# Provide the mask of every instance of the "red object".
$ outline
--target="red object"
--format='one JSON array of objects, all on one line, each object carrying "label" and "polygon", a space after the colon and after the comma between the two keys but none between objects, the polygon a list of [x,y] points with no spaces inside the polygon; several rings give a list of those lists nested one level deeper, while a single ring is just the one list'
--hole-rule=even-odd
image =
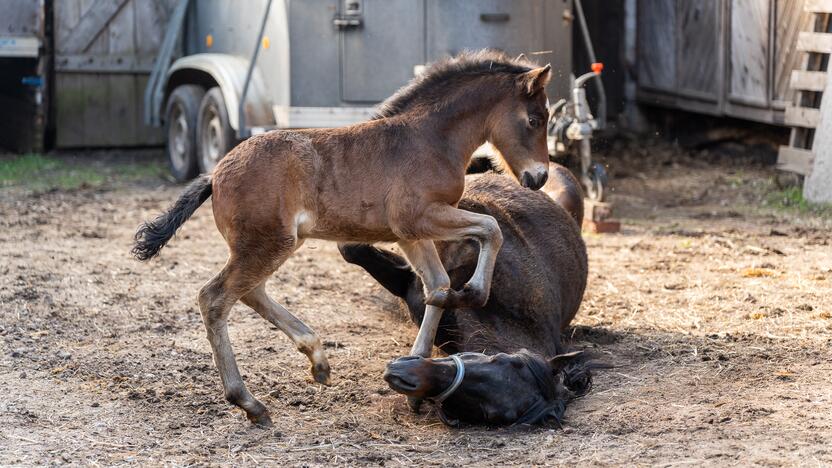
[{"label": "red object", "polygon": [[597,62],[591,64],[591,68],[593,72],[597,75],[600,75],[604,67],[603,63]]},{"label": "red object", "polygon": [[584,219],[582,229],[585,232],[600,234],[607,233],[616,233],[620,231],[621,227],[621,223],[618,221],[593,221],[588,219]]}]

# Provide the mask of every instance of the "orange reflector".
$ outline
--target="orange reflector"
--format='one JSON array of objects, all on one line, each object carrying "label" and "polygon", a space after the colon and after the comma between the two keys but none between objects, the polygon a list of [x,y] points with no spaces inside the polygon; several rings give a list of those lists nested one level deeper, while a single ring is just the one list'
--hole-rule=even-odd
[{"label": "orange reflector", "polygon": [[594,73],[597,74],[601,74],[602,71],[604,67],[603,63],[597,62],[591,64],[591,68]]},{"label": "orange reflector", "polygon": [[207,48],[211,48],[213,44],[213,37],[211,34],[207,34],[205,38],[205,44]]},{"label": "orange reflector", "polygon": [[262,47],[265,49],[269,49],[270,47],[270,40],[268,36],[264,36],[262,40]]}]

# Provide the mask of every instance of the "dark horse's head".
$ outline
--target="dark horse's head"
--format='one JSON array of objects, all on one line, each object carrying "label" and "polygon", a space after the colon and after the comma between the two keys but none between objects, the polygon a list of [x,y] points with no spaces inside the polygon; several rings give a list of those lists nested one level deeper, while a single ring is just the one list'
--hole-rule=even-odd
[{"label": "dark horse's head", "polygon": [[394,391],[419,399],[436,400],[440,407],[440,415],[447,424],[459,422],[493,425],[522,424],[536,424],[551,421],[559,422],[564,412],[566,401],[586,393],[590,386],[590,374],[587,365],[577,358],[581,353],[567,353],[547,359],[537,354],[524,350],[516,353],[489,355],[467,352],[444,358],[427,359],[415,356],[402,357],[388,364],[384,378]]},{"label": "dark horse's head", "polygon": [[471,130],[484,140],[490,142],[513,176],[525,187],[537,190],[544,185],[548,177],[547,125],[549,113],[546,89],[552,74],[550,65],[539,67],[524,58],[513,59],[500,51],[486,49],[474,52],[464,52],[435,62],[417,77],[380,105],[376,118],[389,118],[408,112],[428,112],[435,116],[443,116],[456,122],[459,116],[472,113],[477,108],[488,107],[488,113],[483,127]]}]

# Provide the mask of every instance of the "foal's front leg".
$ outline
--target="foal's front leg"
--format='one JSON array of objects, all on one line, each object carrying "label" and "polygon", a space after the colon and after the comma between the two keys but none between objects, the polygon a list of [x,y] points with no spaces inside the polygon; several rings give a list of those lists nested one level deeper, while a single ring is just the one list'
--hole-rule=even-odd
[{"label": "foal's front leg", "polygon": [[419,233],[424,233],[426,237],[437,240],[457,240],[473,237],[480,243],[480,250],[476,268],[471,278],[459,292],[446,287],[440,287],[426,295],[426,303],[446,309],[460,307],[483,307],[488,299],[497,255],[502,245],[503,239],[499,224],[492,216],[466,211],[447,205],[438,204],[430,207],[420,221]]},{"label": "foal's front leg", "polygon": [[[400,241],[398,244],[413,268],[422,280],[426,298],[437,291],[446,290],[450,287],[450,279],[442,264],[433,241],[427,240],[420,241]],[[435,305],[426,305],[425,311],[418,334],[411,351],[411,355],[430,358],[433,344],[443,312],[442,308]]]}]

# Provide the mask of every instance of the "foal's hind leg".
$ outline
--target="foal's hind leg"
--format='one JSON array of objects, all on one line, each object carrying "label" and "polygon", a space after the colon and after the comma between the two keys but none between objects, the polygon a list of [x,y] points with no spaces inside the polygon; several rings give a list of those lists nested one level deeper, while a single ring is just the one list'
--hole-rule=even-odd
[{"label": "foal's hind leg", "polygon": [[244,410],[249,420],[258,425],[268,426],[272,424],[267,408],[248,391],[240,375],[228,334],[227,319],[230,311],[235,302],[272,272],[263,264],[262,260],[246,261],[232,254],[228,262],[221,272],[200,289],[198,299],[209,342],[212,348],[215,363],[218,369],[222,383],[226,400]]},{"label": "foal's hind leg", "polygon": [[330,367],[319,338],[310,328],[281,305],[270,298],[265,291],[265,281],[241,298],[242,302],[249,306],[265,319],[282,331],[291,339],[300,351],[307,355],[311,363],[311,372],[314,379],[318,382],[327,386],[330,382]]}]

